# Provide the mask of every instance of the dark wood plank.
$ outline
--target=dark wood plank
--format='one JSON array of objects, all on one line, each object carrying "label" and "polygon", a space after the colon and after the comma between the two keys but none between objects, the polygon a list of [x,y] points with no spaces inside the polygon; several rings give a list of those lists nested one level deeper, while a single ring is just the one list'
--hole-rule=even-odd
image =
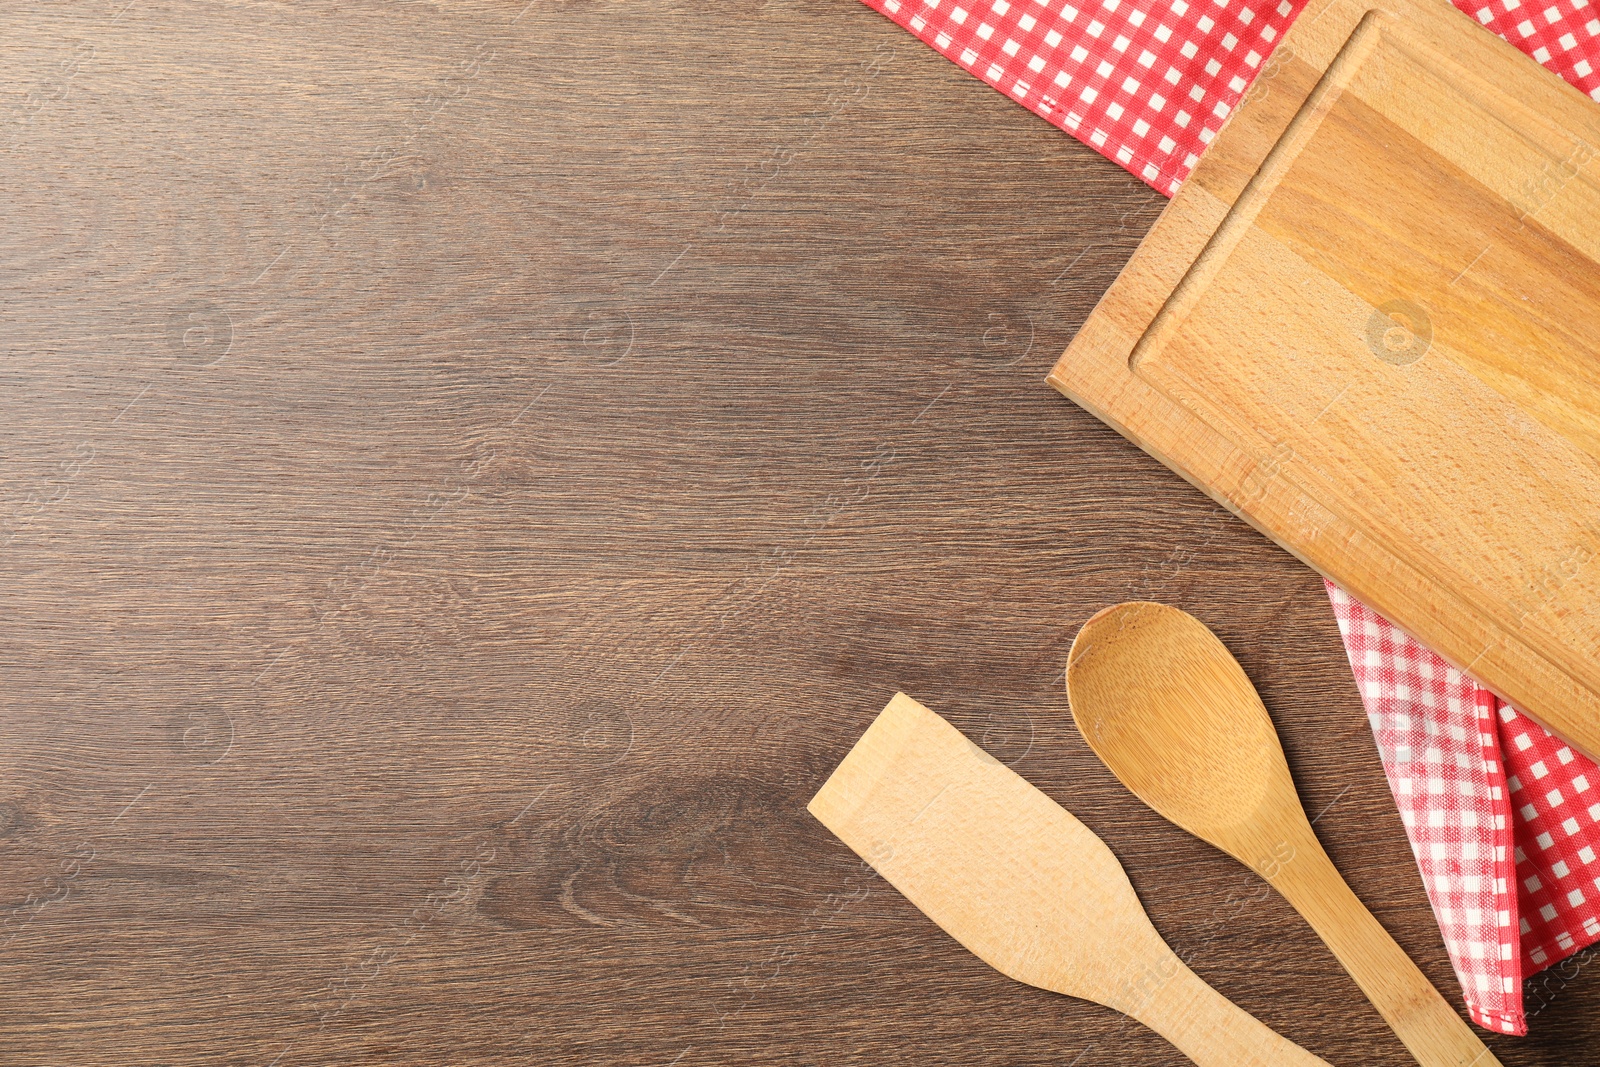
[{"label": "dark wood plank", "polygon": [[[1307,802],[1350,881],[1444,990],[1455,986],[1316,578],[1042,384],[1043,375],[1159,211],[1161,198],[852,2],[797,0],[735,10],[673,3],[202,4],[182,0],[89,0],[5,8],[0,419],[4,683],[0,695],[0,1063],[670,1063],[1177,1064],[1170,1047],[1101,1009],[1011,984],[953,945],[804,814],[803,803],[897,687],[939,710],[1078,814],[1119,852],[1159,928],[1207,979],[1271,1025],[1336,1063],[1404,1064],[1405,1054],[1303,923],[1233,862],[1180,834],[1125,794],[1071,729],[1060,674],[1074,629],[1097,608],[1132,596],[1166,600],[1199,614],[1235,649],[1278,721]],[[1507,1065],[1567,1064],[1597,1041],[1594,977],[1572,966],[1545,986],[1531,1039],[1490,1041]]]}]

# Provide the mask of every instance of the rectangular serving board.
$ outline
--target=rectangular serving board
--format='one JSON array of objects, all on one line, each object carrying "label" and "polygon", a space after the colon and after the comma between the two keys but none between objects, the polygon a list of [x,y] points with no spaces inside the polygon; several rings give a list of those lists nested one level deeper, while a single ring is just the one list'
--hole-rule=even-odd
[{"label": "rectangular serving board", "polygon": [[1049,382],[1316,569],[1593,758],[1600,755],[1600,106],[1441,0],[1406,0],[1379,8],[1360,0],[1313,0],[1050,375]]}]

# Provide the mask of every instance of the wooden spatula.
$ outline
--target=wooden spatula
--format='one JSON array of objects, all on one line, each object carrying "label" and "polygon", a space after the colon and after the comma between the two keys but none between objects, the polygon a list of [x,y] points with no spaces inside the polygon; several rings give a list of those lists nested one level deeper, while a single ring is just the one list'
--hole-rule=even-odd
[{"label": "wooden spatula", "polygon": [[808,810],[944,930],[991,966],[1021,982],[1106,1005],[1149,1026],[1201,1067],[1327,1067],[1326,1062],[1281,1037],[1213,990],[1182,963],[1152,927],[1118,861],[1104,843],[1063,808],[972,743],[944,720],[904,694],[895,696],[809,804]]},{"label": "wooden spatula", "polygon": [[1303,811],[1273,725],[1252,684],[1225,647],[1205,625],[1178,608],[1137,601],[1112,607],[1091,618],[1078,633],[1069,655],[1067,682],[1073,718],[1092,749],[1130,790],[1165,818],[1240,860],[1275,887],[1315,929],[1420,1064],[1430,1067],[1499,1067],[1499,1063],[1347,886],[1319,843]]}]

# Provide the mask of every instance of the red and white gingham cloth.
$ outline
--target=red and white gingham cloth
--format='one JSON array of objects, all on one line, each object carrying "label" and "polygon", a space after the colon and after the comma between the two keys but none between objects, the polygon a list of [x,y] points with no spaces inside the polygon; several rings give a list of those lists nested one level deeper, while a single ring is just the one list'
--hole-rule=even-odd
[{"label": "red and white gingham cloth", "polygon": [[[863,0],[968,71],[1112,159],[1165,194],[1172,196],[1307,0]],[[1600,15],[1588,0],[1457,0],[1458,7],[1600,101]]]},{"label": "red and white gingham cloth", "polygon": [[1326,584],[1386,772],[1471,1013],[1481,1025],[1507,1033],[1526,1033],[1521,981],[1600,938],[1600,770],[1511,706],[1504,703],[1331,583]]},{"label": "red and white gingham cloth", "polygon": [[[1391,786],[1469,1008],[1480,1025],[1506,1033],[1526,1033],[1521,980],[1600,939],[1600,769],[1330,583],[1329,593]],[[968,71],[1115,161],[1168,196],[1176,191],[1307,0],[862,0]],[[1588,0],[1455,0],[1455,6],[1600,101],[1600,15]]]}]

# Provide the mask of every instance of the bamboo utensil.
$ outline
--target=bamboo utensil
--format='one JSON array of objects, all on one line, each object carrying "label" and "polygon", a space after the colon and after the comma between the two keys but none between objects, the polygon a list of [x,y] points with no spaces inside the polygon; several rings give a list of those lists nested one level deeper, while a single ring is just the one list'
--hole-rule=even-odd
[{"label": "bamboo utensil", "polygon": [[1224,998],[1186,967],[1153,929],[1117,859],[1101,840],[1058,804],[986,753],[937,715],[902,693],[895,696],[808,805],[809,811],[951,936],[990,965],[1021,982],[1105,1005],[1145,1023],[1202,1067],[1327,1067],[1327,1063],[1283,1038]]},{"label": "bamboo utensil", "polygon": [[1125,786],[1164,817],[1244,863],[1275,887],[1315,929],[1416,1059],[1424,1067],[1498,1067],[1499,1063],[1347,886],[1318,842],[1300,803],[1273,724],[1247,676],[1215,635],[1190,615],[1169,606],[1140,602],[1117,605],[1092,617],[1078,633],[1069,656],[1067,680],[1072,716],[1089,745]]}]

